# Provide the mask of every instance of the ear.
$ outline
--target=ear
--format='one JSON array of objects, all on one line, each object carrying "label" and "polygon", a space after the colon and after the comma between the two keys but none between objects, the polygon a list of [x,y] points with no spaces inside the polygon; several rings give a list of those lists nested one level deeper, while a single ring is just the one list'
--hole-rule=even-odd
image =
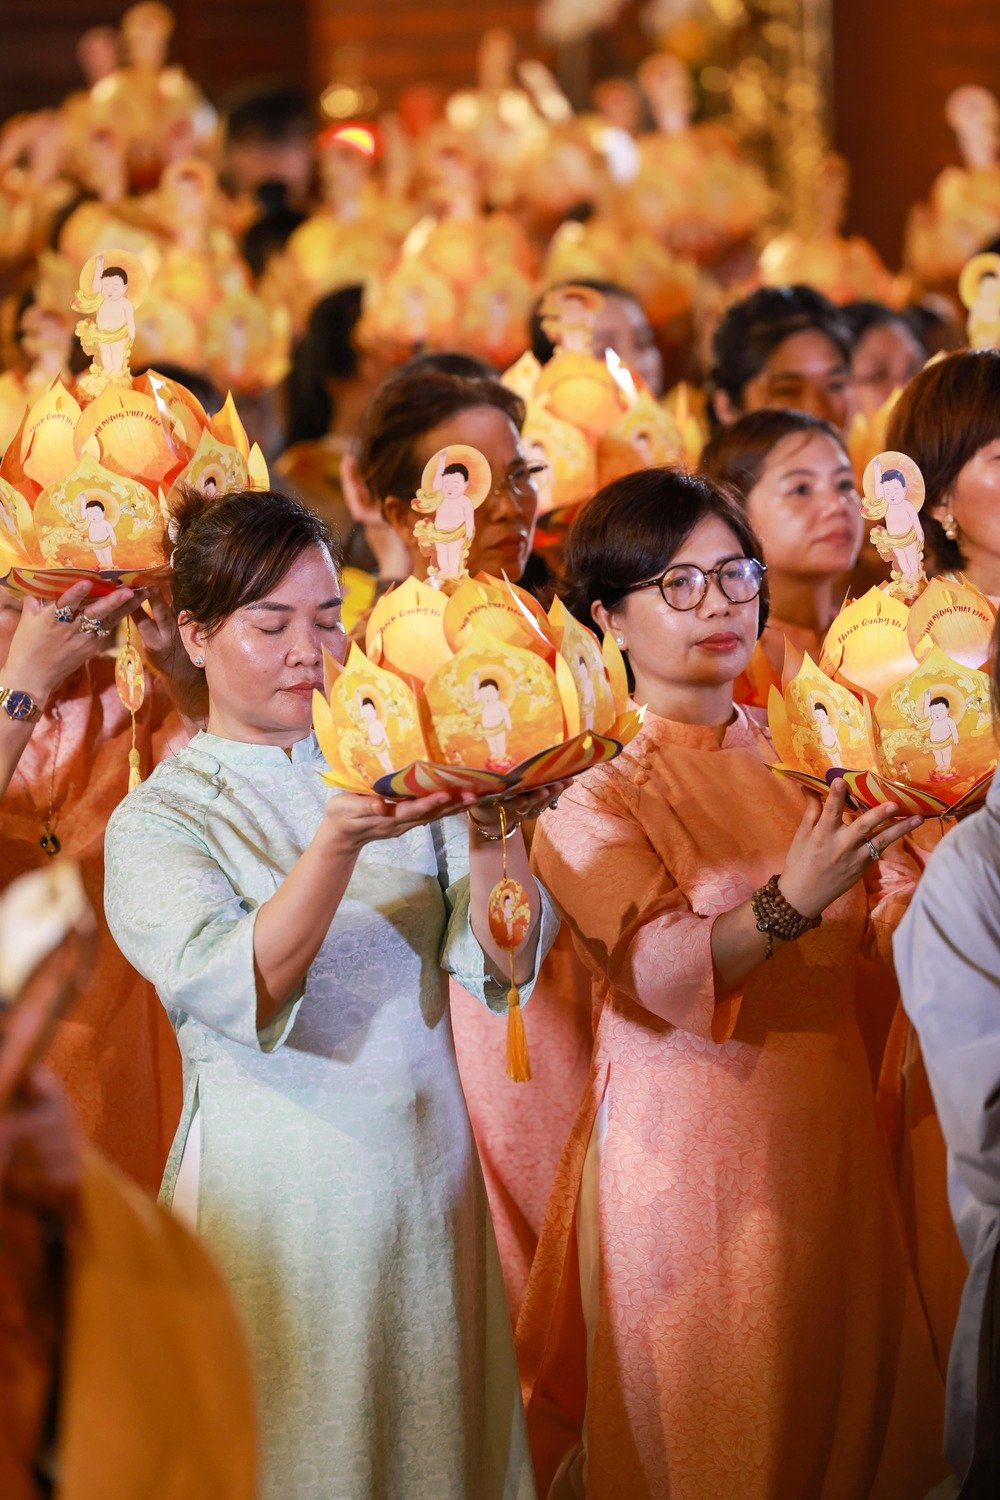
[{"label": "ear", "polygon": [[621,632],[622,623],[620,610],[616,611],[608,610],[601,601],[595,601],[590,608],[593,619],[602,633],[610,633],[612,637]]},{"label": "ear", "polygon": [[180,638],[185,651],[192,663],[198,655],[204,656],[205,652],[206,636],[201,626],[190,617],[186,612],[182,612],[178,617],[177,625]]},{"label": "ear", "polygon": [[712,409],[717,419],[724,425],[730,425],[737,420],[742,413],[732,400],[727,392],[720,390],[715,390],[711,396]]},{"label": "ear", "polygon": [[388,496],[383,503],[383,511],[386,519],[395,531],[411,549],[416,550],[413,541],[413,532],[417,518],[410,503],[395,496]]}]

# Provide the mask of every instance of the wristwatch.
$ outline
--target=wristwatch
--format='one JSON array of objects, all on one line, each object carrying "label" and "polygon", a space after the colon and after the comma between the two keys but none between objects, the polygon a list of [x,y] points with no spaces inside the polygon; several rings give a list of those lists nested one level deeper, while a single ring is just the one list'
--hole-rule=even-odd
[{"label": "wristwatch", "polygon": [[21,723],[33,723],[38,721],[42,714],[42,706],[26,691],[0,686],[0,706],[11,720]]}]

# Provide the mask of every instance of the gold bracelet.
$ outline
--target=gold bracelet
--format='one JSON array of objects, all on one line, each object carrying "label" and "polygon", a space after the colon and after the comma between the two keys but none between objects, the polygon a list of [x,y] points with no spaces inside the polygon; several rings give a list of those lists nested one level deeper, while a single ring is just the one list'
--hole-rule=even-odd
[{"label": "gold bracelet", "polygon": [[470,822],[480,837],[487,841],[496,842],[502,842],[520,827],[520,820],[514,823],[507,823],[506,830],[501,829],[497,832],[488,832],[484,826],[469,813],[468,817]]}]

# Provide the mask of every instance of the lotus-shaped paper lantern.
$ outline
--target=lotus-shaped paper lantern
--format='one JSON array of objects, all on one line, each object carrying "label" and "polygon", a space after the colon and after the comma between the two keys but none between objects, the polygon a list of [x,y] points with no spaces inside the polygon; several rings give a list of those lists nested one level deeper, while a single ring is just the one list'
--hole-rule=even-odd
[{"label": "lotus-shaped paper lantern", "polygon": [[343,668],[328,658],[327,695],[314,695],[314,727],[329,768],[324,779],[340,788],[398,798],[472,790],[484,798],[540,786],[573,776],[615,756],[640,728],[641,712],[629,709],[624,660],[609,635],[602,645],[556,601],[547,616],[530,596],[509,583],[484,575],[462,579],[451,596],[412,577],[378,602],[369,619],[365,652],[353,644]]},{"label": "lotus-shaped paper lantern", "polygon": [[983,669],[989,655],[997,611],[968,583],[933,579],[910,607],[876,587],[841,611],[827,635],[819,665],[806,656],[780,692],[772,687],[768,708],[769,726],[780,761],[774,770],[823,792],[837,775],[846,779],[851,804],[862,809],[892,800],[907,812],[931,816],[955,815],[978,806],[985,796],[998,759],[990,708],[990,681]]},{"label": "lotus-shaped paper lantern", "polygon": [[[57,379],[25,412],[0,461],[0,577],[12,591],[56,598],[75,580],[88,579],[96,596],[123,584],[137,588],[165,572],[170,544],[168,533],[171,501],[182,487],[199,488],[209,500],[233,488],[266,488],[269,476],[260,449],[250,445],[231,397],[211,419],[190,390],[151,371],[134,379],[129,370],[130,336],[126,322],[107,330],[101,326],[101,277],[97,275],[97,290],[84,295],[90,312],[86,337],[96,356],[86,381],[88,390],[101,387],[93,399],[81,401]],[[103,281],[119,281],[124,274],[111,251]],[[93,273],[85,270],[86,283],[93,285]]]}]

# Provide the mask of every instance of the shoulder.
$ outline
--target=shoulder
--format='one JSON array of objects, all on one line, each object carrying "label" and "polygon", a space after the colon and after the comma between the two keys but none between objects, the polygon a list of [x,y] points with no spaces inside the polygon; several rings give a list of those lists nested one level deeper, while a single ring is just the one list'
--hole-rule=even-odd
[{"label": "shoulder", "polygon": [[109,850],[122,835],[134,836],[138,827],[155,823],[170,825],[190,836],[200,828],[208,805],[218,794],[214,779],[219,771],[219,764],[189,744],[157,765],[149,777],[127,795],[114,811],[108,825],[107,840]]},{"label": "shoulder", "polygon": [[640,742],[642,738],[641,732],[615,759],[598,765],[576,777],[559,800],[559,809],[543,814],[544,820],[575,815],[591,818],[596,814],[636,814],[640,788],[645,779],[646,754]]}]

